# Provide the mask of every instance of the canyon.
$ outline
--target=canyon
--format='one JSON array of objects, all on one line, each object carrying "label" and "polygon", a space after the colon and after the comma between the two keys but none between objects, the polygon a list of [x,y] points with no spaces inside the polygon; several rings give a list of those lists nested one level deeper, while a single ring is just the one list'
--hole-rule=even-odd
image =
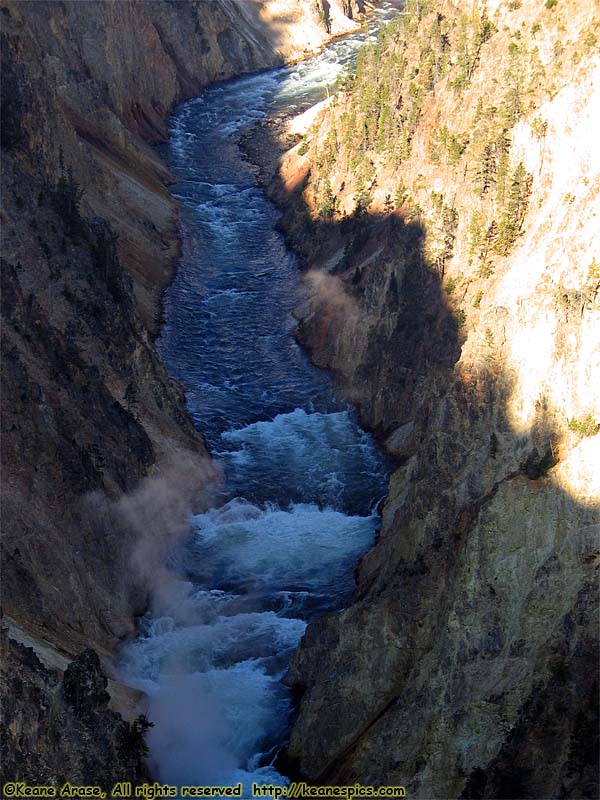
[{"label": "canyon", "polygon": [[[66,733],[49,722],[69,707],[60,678],[72,657],[92,646],[114,679],[113,653],[118,644],[135,633],[134,619],[150,604],[150,584],[163,569],[169,543],[187,531],[187,519],[214,470],[204,442],[187,415],[182,388],[168,376],[154,346],[161,319],[160,302],[179,252],[178,205],[167,189],[172,178],[153,146],[168,136],[167,117],[176,104],[199,93],[206,84],[304,57],[337,34],[357,28],[363,2],[329,2],[326,13],[315,3],[265,2],[223,3],[2,2],[2,73],[3,239],[2,577],[3,639],[3,717],[8,723],[1,760],[14,777],[85,780],[93,759],[106,765],[102,744],[111,725],[117,738],[119,723],[105,713],[103,701],[83,718],[82,739],[99,739],[81,759]],[[132,719],[139,695],[110,680],[111,705]],[[139,760],[113,747],[113,774],[140,776]]]},{"label": "canyon", "polygon": [[[298,699],[298,715],[281,763],[286,772],[316,783],[402,784],[413,797],[595,797],[598,789],[598,567],[600,475],[598,209],[600,166],[592,134],[600,112],[597,2],[435,4],[414,0],[340,82],[339,92],[296,120],[260,123],[243,145],[282,214],[280,226],[301,261],[309,296],[297,310],[298,338],[316,364],[329,370],[395,462],[376,544],[359,562],[355,595],[346,609],[310,623],[285,678]],[[189,418],[182,387],[169,376],[153,344],[161,325],[161,298],[179,253],[178,205],[167,189],[172,177],[153,145],[166,140],[170,110],[208,84],[304,57],[334,35],[352,30],[364,9],[362,2],[220,2],[206,3],[2,3],[3,293],[3,713],[10,721],[2,759],[11,775],[30,780],[141,780],[144,753],[132,725],[140,695],[114,680],[114,648],[135,633],[134,618],[153,604],[152,579],[163,570],[171,544],[186,535],[188,515],[207,510],[203,490],[216,476],[206,443]],[[73,704],[73,685],[85,687],[85,702]]]}]

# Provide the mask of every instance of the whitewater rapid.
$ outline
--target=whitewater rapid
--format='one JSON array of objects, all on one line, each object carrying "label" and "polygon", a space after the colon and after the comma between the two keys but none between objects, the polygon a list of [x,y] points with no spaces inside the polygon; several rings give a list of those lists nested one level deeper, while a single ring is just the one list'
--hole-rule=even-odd
[{"label": "whitewater rapid", "polygon": [[287,737],[292,709],[290,694],[281,679],[311,617],[342,608],[353,592],[353,572],[358,558],[372,545],[379,522],[377,506],[386,489],[388,468],[372,437],[360,429],[352,412],[336,395],[329,376],[312,365],[293,339],[293,310],[304,297],[295,262],[276,230],[278,214],[257,186],[255,168],[245,162],[235,140],[238,133],[270,112],[302,110],[318,100],[384,17],[393,14],[393,4],[384,4],[370,32],[340,40],[310,61],[212,87],[176,112],[164,154],[177,181],[172,191],[182,204],[183,251],[176,277],[166,296],[164,327],[158,345],[170,373],[185,385],[189,410],[225,476],[214,507],[191,519],[192,536],[170,565],[179,578],[178,590],[160,616],[142,618],[138,638],[123,649],[120,669],[126,681],[144,690],[149,698],[149,717],[155,724],[148,737],[151,767],[159,781],[175,784],[237,784],[287,782],[273,764]]}]

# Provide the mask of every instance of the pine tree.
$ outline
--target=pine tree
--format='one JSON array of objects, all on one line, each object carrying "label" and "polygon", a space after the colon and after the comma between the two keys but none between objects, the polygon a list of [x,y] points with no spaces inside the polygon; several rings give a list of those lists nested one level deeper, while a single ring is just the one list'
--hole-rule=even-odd
[{"label": "pine tree", "polygon": [[523,100],[525,75],[523,63],[523,55],[524,45],[520,45],[514,41],[509,44],[509,67],[504,72],[504,78],[507,85],[508,89],[503,101],[503,113],[509,128],[513,127],[523,113]]},{"label": "pine tree", "polygon": [[526,212],[532,184],[532,176],[526,172],[524,165],[521,161],[515,169],[511,181],[508,199],[507,207],[501,218],[498,228],[498,235],[495,245],[495,251],[501,255],[507,255],[513,245],[520,234],[524,217]]},{"label": "pine tree", "polygon": [[496,159],[493,144],[487,143],[483,148],[479,161],[475,169],[474,175],[475,181],[475,188],[480,195],[486,194],[494,183],[496,170]]},{"label": "pine tree", "polygon": [[480,263],[478,273],[480,277],[488,277],[492,272],[489,262],[490,255],[494,250],[498,236],[498,225],[495,218],[489,225],[485,233],[479,254],[479,259]]},{"label": "pine tree", "polygon": [[59,165],[60,173],[55,187],[53,200],[56,211],[63,219],[72,237],[78,237],[83,232],[83,221],[80,210],[80,204],[83,193],[75,179],[71,166],[65,171],[63,152],[61,147],[59,153]]},{"label": "pine tree", "polygon": [[484,218],[480,211],[475,210],[473,213],[469,222],[469,257],[472,258],[479,250],[483,243],[484,237]]},{"label": "pine tree", "polygon": [[359,190],[355,196],[355,207],[353,212],[355,216],[361,216],[366,213],[373,202],[373,195],[364,187]]},{"label": "pine tree", "polygon": [[321,199],[319,205],[319,213],[323,220],[331,220],[334,216],[337,210],[338,202],[336,196],[334,195],[328,175],[323,182],[323,188],[321,194]]},{"label": "pine tree", "polygon": [[394,201],[396,209],[399,209],[405,202],[408,196],[408,190],[406,186],[402,180],[400,180],[395,195]]}]

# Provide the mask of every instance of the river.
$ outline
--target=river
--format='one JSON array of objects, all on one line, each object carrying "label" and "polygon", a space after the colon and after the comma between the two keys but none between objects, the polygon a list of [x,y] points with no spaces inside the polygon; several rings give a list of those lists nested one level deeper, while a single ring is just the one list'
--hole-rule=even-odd
[{"label": "river", "polygon": [[215,507],[192,519],[192,536],[172,564],[183,586],[178,602],[161,617],[143,617],[138,638],[122,650],[121,669],[126,680],[149,695],[149,717],[156,723],[148,737],[151,766],[158,780],[174,784],[244,784],[246,794],[252,781],[281,784],[287,781],[272,765],[288,734],[292,711],[290,692],[282,682],[290,656],[311,617],[342,608],[351,597],[356,560],[372,545],[379,522],[377,503],[385,493],[389,470],[373,438],[358,426],[353,411],[337,396],[330,375],[313,366],[294,340],[292,312],[304,296],[295,261],[275,227],[279,214],[257,186],[256,169],[245,161],[235,139],[241,131],[268,114],[298,112],[321,100],[367,37],[396,12],[397,3],[383,3],[371,18],[369,30],[335,41],[319,55],[301,63],[213,86],[177,110],[171,121],[171,137],[164,154],[176,181],[172,192],[181,201],[183,249],[176,277],[166,295],[164,325],[158,345],[170,374],[185,385],[189,411],[223,471],[224,479]]}]

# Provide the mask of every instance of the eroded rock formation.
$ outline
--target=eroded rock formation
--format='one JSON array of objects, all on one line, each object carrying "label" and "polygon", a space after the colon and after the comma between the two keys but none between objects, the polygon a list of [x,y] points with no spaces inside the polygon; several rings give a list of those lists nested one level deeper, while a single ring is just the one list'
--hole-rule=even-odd
[{"label": "eroded rock formation", "polygon": [[299,335],[317,363],[334,369],[367,423],[400,463],[391,480],[377,546],[360,562],[356,600],[346,611],[311,624],[292,662],[289,680],[302,696],[287,755],[297,771],[316,783],[405,784],[410,797],[594,797],[598,790],[598,562],[600,507],[599,264],[597,221],[600,163],[590,136],[599,107],[598,6],[584,3],[468,5],[417,3],[365,57],[341,94],[305,129],[303,140],[284,156],[271,191],[283,210],[282,226],[303,257],[311,297],[299,314]]},{"label": "eroded rock formation", "polygon": [[123,720],[120,715],[108,708],[107,678],[102,671],[97,654],[92,650],[85,650],[68,666],[61,681],[56,673],[45,668],[32,650],[11,639],[3,627],[0,641],[3,669],[0,679],[2,691],[1,710],[4,726],[0,747],[3,781],[16,779],[33,784],[45,784],[50,780],[58,788],[68,781],[73,784],[100,786],[108,792],[118,780],[140,781],[146,778],[143,741],[136,733],[136,728]]}]

